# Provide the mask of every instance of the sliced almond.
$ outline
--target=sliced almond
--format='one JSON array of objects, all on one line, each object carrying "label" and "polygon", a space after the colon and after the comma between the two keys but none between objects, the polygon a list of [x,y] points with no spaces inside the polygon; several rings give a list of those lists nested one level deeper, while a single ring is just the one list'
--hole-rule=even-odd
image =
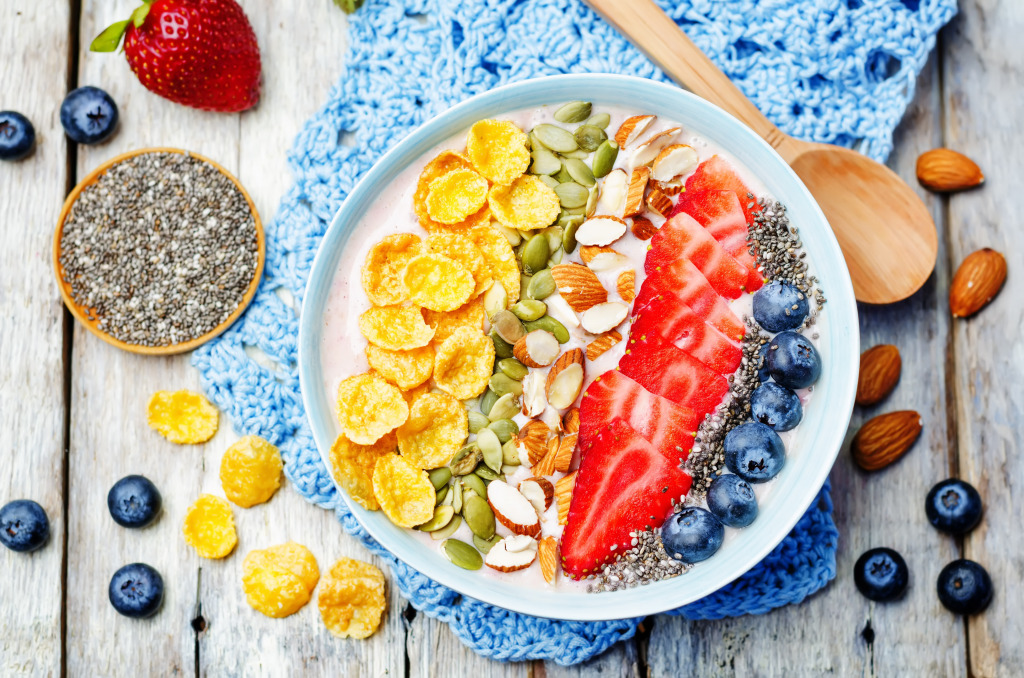
[{"label": "sliced almond", "polygon": [[635,215],[632,219],[631,229],[635,237],[645,241],[651,239],[658,229],[650,220],[645,217]]},{"label": "sliced almond", "polygon": [[599,254],[606,253],[618,253],[613,248],[606,246],[586,245],[580,247],[580,256],[584,263],[589,265],[593,258]]},{"label": "sliced almond", "polygon": [[578,396],[582,388],[584,377],[584,355],[582,349],[576,348],[562,354],[550,369],[546,381],[546,391],[548,402],[552,407],[560,410],[571,406]]},{"label": "sliced almond", "polygon": [[595,340],[589,343],[586,348],[586,355],[588,360],[594,361],[621,341],[622,335],[615,330],[611,330],[596,337]]},{"label": "sliced almond", "polygon": [[581,317],[581,324],[584,329],[592,334],[599,335],[613,329],[623,322],[628,314],[629,306],[621,302],[612,301],[595,305],[583,313]]},{"label": "sliced almond", "polygon": [[563,473],[569,470],[578,438],[578,433],[571,433],[562,436],[558,446],[554,460],[554,464],[555,470]]},{"label": "sliced almond", "polygon": [[[540,417],[540,420],[544,422],[552,431],[556,431],[560,428],[561,417],[558,411],[552,407],[547,407]],[[550,449],[550,445],[554,442],[555,438],[552,438],[549,442],[549,451]]]},{"label": "sliced almond", "polygon": [[543,477],[538,477],[534,476],[519,483],[518,488],[521,493],[530,501],[539,514],[543,514],[553,503],[554,493],[554,486],[550,481]]},{"label": "sliced almond", "polygon": [[600,214],[610,214],[616,216],[622,216],[630,180],[630,176],[623,169],[619,168],[611,171],[602,181],[600,195],[595,213]]},{"label": "sliced almond", "polygon": [[560,295],[553,295],[546,298],[544,302],[547,306],[548,314],[563,324],[569,329],[573,329],[579,326],[578,317],[566,300]]},{"label": "sliced almond", "polygon": [[622,123],[615,134],[614,139],[620,148],[625,148],[635,142],[640,135],[646,130],[655,119],[655,115],[638,115],[629,118]]},{"label": "sliced almond", "polygon": [[617,291],[619,295],[624,301],[628,303],[634,300],[636,295],[635,276],[635,271],[631,269],[623,272],[618,276],[616,283]]},{"label": "sliced almond", "polygon": [[558,541],[553,537],[549,536],[540,540],[538,544],[538,557],[543,577],[548,584],[554,584],[557,575],[559,554]]},{"label": "sliced almond", "polygon": [[538,515],[533,506],[519,490],[500,480],[494,480],[487,487],[487,500],[498,521],[515,534],[524,535],[535,537],[539,536],[541,528]]},{"label": "sliced almond", "polygon": [[543,422],[536,420],[531,420],[521,428],[517,437],[517,444],[521,449],[525,449],[530,464],[534,464],[544,457],[547,452],[547,441],[550,435],[550,429]]},{"label": "sliced almond", "polygon": [[628,217],[640,214],[644,211],[644,200],[651,172],[649,168],[641,166],[634,169],[631,175],[624,208],[623,215]]},{"label": "sliced almond", "polygon": [[516,359],[528,367],[545,367],[551,364],[558,356],[560,349],[558,341],[553,334],[545,330],[538,329],[530,332],[519,339],[513,346],[513,353]]},{"label": "sliced almond", "polygon": [[503,539],[493,546],[484,558],[484,564],[493,569],[502,572],[513,572],[527,568],[536,560],[538,552],[537,541],[529,537],[529,543],[521,542],[517,536],[511,536]]},{"label": "sliced almond", "polygon": [[681,180],[675,180],[666,182],[658,181],[653,181],[652,186],[658,189],[666,195],[671,197],[677,195],[683,191],[685,187],[685,182]]},{"label": "sliced almond", "polygon": [[575,433],[579,431],[580,423],[580,409],[575,407],[568,410],[562,417],[560,427],[563,432],[568,433]]},{"label": "sliced almond", "polygon": [[625,233],[628,227],[622,219],[609,215],[600,215],[589,219],[579,226],[576,235],[576,239],[579,244],[587,246],[607,246],[621,238]]},{"label": "sliced almond", "polygon": [[689,173],[698,166],[699,160],[696,150],[687,144],[670,144],[661,150],[652,163],[652,178],[661,182],[667,182]]},{"label": "sliced almond", "polygon": [[595,305],[607,301],[607,292],[595,274],[587,266],[569,263],[557,265],[552,268],[551,272],[561,296],[575,312],[581,313]]},{"label": "sliced almond", "polygon": [[628,265],[630,261],[626,256],[615,252],[603,252],[594,256],[588,265],[594,272],[606,272],[621,268]]},{"label": "sliced almond", "polygon": [[532,466],[531,471],[536,477],[543,477],[552,475],[555,470],[555,459],[557,455],[559,444],[559,437],[556,435],[548,440],[547,447],[544,457]]},{"label": "sliced almond", "polygon": [[538,371],[534,370],[529,372],[522,382],[523,388],[523,393],[521,403],[521,411],[523,415],[531,418],[540,415],[547,406],[545,390],[545,375]]},{"label": "sliced almond", "polygon": [[537,541],[532,537],[525,535],[509,535],[502,540],[505,542],[505,547],[509,552],[516,553],[523,552],[532,549],[537,550]]},{"label": "sliced almond", "polygon": [[664,217],[668,216],[674,206],[671,199],[658,188],[652,188],[648,193],[646,203],[647,207],[653,211]]},{"label": "sliced almond", "polygon": [[574,471],[555,481],[555,497],[558,504],[558,522],[561,526],[566,524],[575,482],[578,471]]},{"label": "sliced almond", "polygon": [[653,162],[663,149],[670,145],[680,130],[680,128],[676,127],[664,131],[655,135],[638,146],[632,157],[632,166],[637,167],[649,165]]}]

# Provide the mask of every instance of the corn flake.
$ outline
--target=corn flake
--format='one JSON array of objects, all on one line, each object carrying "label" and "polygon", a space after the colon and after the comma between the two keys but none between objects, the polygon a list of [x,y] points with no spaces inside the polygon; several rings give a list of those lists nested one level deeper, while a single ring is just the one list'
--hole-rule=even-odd
[{"label": "corn flake", "polygon": [[386,605],[384,576],[380,569],[368,563],[342,557],[324,576],[318,595],[318,605],[322,619],[330,632],[337,637],[363,639],[373,634],[379,626]]},{"label": "corn flake", "polygon": [[457,330],[443,342],[436,352],[434,368],[434,380],[437,387],[459,400],[464,400],[478,396],[486,389],[494,366],[495,350],[493,341],[487,336],[470,328],[462,328]]},{"label": "corn flake", "polygon": [[305,547],[293,541],[260,550],[255,550],[246,555],[243,565],[243,588],[248,602],[256,610],[269,617],[276,618],[286,617],[300,610],[310,599],[320,577],[319,569],[312,553]]},{"label": "corn flake", "polygon": [[227,498],[240,507],[247,508],[268,501],[280,486],[283,464],[277,447],[258,436],[245,436],[237,441],[227,449],[221,460],[220,473],[221,484]]},{"label": "corn flake", "polygon": [[371,248],[368,254],[361,273],[362,286],[372,304],[379,306],[385,306],[401,303],[408,298],[407,292],[402,282],[402,275],[407,264],[412,258],[422,253],[423,247],[421,239],[416,235],[409,233],[400,233],[386,236]]},{"label": "corn flake", "polygon": [[426,322],[435,329],[433,342],[438,346],[456,330],[463,327],[468,327],[482,332],[484,315],[483,296],[479,296],[453,311],[443,312],[425,311]]},{"label": "corn flake", "polygon": [[415,468],[404,458],[396,454],[389,454],[378,460],[373,475],[373,485],[374,493],[385,515],[397,526],[411,528],[428,520],[433,516],[436,497],[435,491],[425,471]]},{"label": "corn flake", "polygon": [[409,350],[425,346],[432,340],[434,331],[425,322],[420,308],[412,305],[372,307],[359,317],[360,331],[370,343],[385,349],[394,350]]},{"label": "corn flake", "polygon": [[554,190],[532,175],[524,175],[517,178],[508,186],[495,185],[491,190],[489,196],[489,204],[494,217],[505,226],[519,230],[535,230],[549,227],[557,218],[561,209],[559,199]]},{"label": "corn flake", "polygon": [[427,223],[436,223],[429,215],[427,208],[427,200],[430,190],[430,185],[434,180],[443,176],[456,169],[473,170],[472,165],[466,157],[459,153],[448,150],[441,153],[425,165],[418,179],[416,189],[413,196],[414,210],[422,224],[426,227]]},{"label": "corn flake", "polygon": [[374,469],[378,460],[385,455],[395,452],[397,445],[395,433],[389,433],[372,445],[360,445],[349,440],[343,435],[338,436],[329,453],[334,478],[340,487],[346,491],[351,498],[368,510],[375,511],[381,508],[373,492],[372,478]]},{"label": "corn flake", "polygon": [[471,169],[454,169],[449,172],[431,181],[426,201],[427,212],[431,219],[444,224],[458,223],[480,210],[486,202],[489,185],[487,180]]},{"label": "corn flake", "polygon": [[369,365],[386,380],[404,390],[412,389],[427,381],[431,376],[433,365],[434,349],[428,346],[405,351],[394,351],[378,347],[371,344],[366,347],[366,355]]},{"label": "corn flake", "polygon": [[201,394],[187,390],[173,391],[158,391],[151,398],[147,407],[147,424],[171,442],[179,444],[196,444],[205,442],[214,436],[218,429],[219,419],[218,410]]},{"label": "corn flake", "polygon": [[347,378],[341,382],[338,389],[337,406],[338,421],[345,436],[354,442],[363,445],[371,445],[405,422],[408,416],[408,406],[398,388],[388,383],[378,375],[366,373]]},{"label": "corn flake", "polygon": [[199,556],[210,559],[222,559],[229,555],[237,544],[237,537],[231,508],[227,501],[211,494],[202,494],[187,510],[183,526],[183,533],[187,544],[195,548]]},{"label": "corn flake", "polygon": [[520,270],[512,246],[502,233],[489,225],[474,228],[469,234],[483,255],[494,279],[498,281],[506,290],[509,305],[514,304],[520,298]]},{"label": "corn flake", "polygon": [[415,399],[421,395],[430,392],[430,384],[428,382],[408,391],[403,391],[403,396],[408,404],[411,406]]},{"label": "corn flake", "polygon": [[426,247],[428,252],[445,256],[459,263],[472,274],[475,282],[473,297],[477,296],[486,291],[493,281],[492,275],[480,250],[467,233],[434,232],[427,238]]},{"label": "corn flake", "polygon": [[487,119],[476,122],[470,129],[467,140],[467,153],[472,164],[480,174],[496,184],[507,185],[526,171],[530,163],[530,154],[527,148],[527,135],[511,121]]},{"label": "corn flake", "polygon": [[472,273],[459,263],[445,256],[436,254],[423,254],[410,261],[405,270],[403,280],[412,301],[425,308],[436,311],[449,311],[460,307],[472,296],[476,285]]},{"label": "corn flake", "polygon": [[428,218],[419,220],[421,225],[428,233],[444,232],[445,233],[465,233],[471,229],[491,222],[491,213],[489,208],[486,204],[481,209],[465,218],[464,220],[453,224],[444,224]]},{"label": "corn flake", "polygon": [[427,393],[417,398],[411,406],[409,419],[397,431],[398,447],[403,457],[413,466],[424,469],[432,469],[447,465],[468,436],[468,417],[465,409],[458,400],[444,393]]}]

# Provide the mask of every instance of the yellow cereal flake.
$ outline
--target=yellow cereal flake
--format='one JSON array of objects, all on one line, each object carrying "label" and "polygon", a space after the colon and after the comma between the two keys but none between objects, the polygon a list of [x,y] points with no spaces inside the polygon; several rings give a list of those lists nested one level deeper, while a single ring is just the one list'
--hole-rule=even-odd
[{"label": "yellow cereal flake", "polygon": [[245,436],[237,441],[227,449],[221,460],[220,473],[221,484],[227,498],[240,507],[247,508],[268,501],[280,486],[283,465],[278,448],[269,442],[257,436]]},{"label": "yellow cereal flake", "polygon": [[389,433],[372,445],[360,445],[352,442],[343,435],[338,436],[329,453],[334,478],[338,484],[354,500],[368,510],[375,511],[381,508],[373,492],[372,478],[374,469],[378,460],[385,455],[395,452],[398,446],[395,433]]},{"label": "yellow cereal flake", "polygon": [[466,157],[459,153],[452,151],[444,151],[425,165],[418,179],[416,190],[413,197],[414,210],[424,228],[429,223],[439,223],[430,218],[427,208],[427,200],[430,190],[431,183],[436,179],[456,169],[473,170],[472,166]]},{"label": "yellow cereal flake", "polygon": [[410,407],[417,397],[425,393],[430,392],[430,384],[428,382],[408,391],[403,391],[403,396]]},{"label": "yellow cereal flake", "polygon": [[199,556],[210,559],[222,559],[229,555],[237,544],[237,537],[231,508],[227,501],[211,494],[203,494],[187,510],[183,526],[183,533],[187,544],[195,548]]},{"label": "yellow cereal flake", "polygon": [[394,351],[378,347],[371,344],[366,347],[366,356],[370,367],[391,383],[397,386],[404,391],[415,388],[429,379],[432,373],[434,352],[433,348],[429,346],[403,351]]},{"label": "yellow cereal flake", "polygon": [[445,256],[436,254],[423,254],[412,259],[406,267],[403,280],[412,301],[422,307],[435,311],[448,311],[456,309],[469,300],[475,289],[475,282],[471,272],[455,261]]},{"label": "yellow cereal flake", "polygon": [[493,280],[491,273],[480,250],[467,233],[439,232],[434,232],[426,240],[426,250],[431,253],[443,255],[459,263],[472,274],[475,282],[474,297],[483,293],[491,284]]},{"label": "yellow cereal flake", "polygon": [[511,121],[487,119],[476,122],[470,129],[467,140],[467,153],[472,164],[480,174],[496,184],[507,185],[526,171],[530,163],[530,154],[527,148],[527,135]]},{"label": "yellow cereal flake", "polygon": [[254,550],[247,554],[243,564],[243,587],[248,603],[256,610],[269,617],[276,618],[286,617],[300,610],[310,599],[320,577],[319,569],[313,555],[306,547],[294,542],[288,542],[261,550]]},{"label": "yellow cereal flake", "polygon": [[490,209],[497,220],[507,227],[519,230],[534,230],[546,228],[552,224],[560,213],[560,200],[552,189],[534,175],[524,175],[517,178],[508,186],[495,185],[491,190],[489,196]]},{"label": "yellow cereal flake", "polygon": [[371,248],[362,269],[361,279],[363,288],[372,304],[379,306],[399,304],[407,299],[407,293],[402,281],[402,275],[407,264],[411,259],[424,251],[420,237],[410,233],[400,233],[386,236]]},{"label": "yellow cereal flake", "polygon": [[359,317],[359,325],[361,333],[371,344],[390,350],[409,350],[425,346],[432,340],[434,331],[425,322],[420,308],[413,305],[399,305],[370,308]]},{"label": "yellow cereal flake", "polygon": [[398,447],[403,457],[413,466],[424,469],[432,469],[447,465],[468,436],[468,417],[465,409],[458,400],[444,393],[427,393],[417,398],[411,406],[409,419],[397,431]]},{"label": "yellow cereal flake", "polygon": [[495,350],[493,341],[481,332],[468,328],[461,328],[452,333],[438,348],[435,360],[433,377],[437,387],[459,400],[464,400],[478,396],[486,389],[494,366]]},{"label": "yellow cereal flake", "polygon": [[374,493],[385,515],[397,526],[411,528],[432,518],[436,498],[436,494],[426,472],[413,466],[404,458],[396,454],[389,454],[378,460],[373,475],[373,485]]},{"label": "yellow cereal flake", "polygon": [[482,208],[486,202],[489,185],[487,181],[475,171],[468,169],[454,169],[446,174],[433,180],[430,185],[426,203],[428,215],[434,220],[444,224],[454,224],[462,221]]},{"label": "yellow cereal flake", "polygon": [[363,445],[371,445],[405,422],[408,416],[408,406],[399,389],[376,374],[365,373],[345,379],[338,385],[337,408],[338,420],[344,435],[354,442]]},{"label": "yellow cereal flake", "polygon": [[494,279],[501,283],[507,292],[509,305],[514,304],[520,297],[520,271],[512,246],[502,233],[489,225],[472,229],[470,236],[482,253]]},{"label": "yellow cereal flake", "polygon": [[489,208],[486,204],[481,209],[465,218],[464,220],[453,224],[444,224],[428,218],[420,220],[420,225],[429,233],[443,232],[446,233],[465,233],[471,229],[491,222],[491,213]]},{"label": "yellow cereal flake", "polygon": [[443,312],[425,311],[426,322],[435,329],[433,343],[438,346],[456,330],[463,327],[468,327],[482,332],[484,315],[483,296],[479,296],[453,311]]},{"label": "yellow cereal flake", "polygon": [[343,558],[334,564],[324,577],[318,593],[318,606],[325,625],[332,634],[341,638],[365,639],[374,633],[379,626],[386,605],[384,576],[380,569],[369,563]]},{"label": "yellow cereal flake", "polygon": [[173,391],[158,391],[151,398],[147,407],[147,424],[171,442],[179,444],[196,444],[205,442],[214,436],[218,429],[219,417],[218,410],[201,394],[187,390]]}]

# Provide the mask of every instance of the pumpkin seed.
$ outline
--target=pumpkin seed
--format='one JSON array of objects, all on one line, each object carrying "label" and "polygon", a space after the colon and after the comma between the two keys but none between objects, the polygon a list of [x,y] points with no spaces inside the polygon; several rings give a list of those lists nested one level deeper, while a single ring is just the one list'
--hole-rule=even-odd
[{"label": "pumpkin seed", "polygon": [[443,544],[443,549],[447,558],[454,564],[466,570],[479,570],[483,564],[483,559],[480,553],[470,545],[464,542],[453,539],[447,539]]},{"label": "pumpkin seed", "polygon": [[604,130],[599,127],[584,124],[577,129],[574,134],[574,138],[580,148],[588,152],[595,152],[599,147],[608,137]]},{"label": "pumpkin seed", "polygon": [[559,158],[549,150],[539,147],[533,150],[532,155],[532,163],[529,170],[532,174],[539,175],[551,175],[558,171],[561,167]]},{"label": "pumpkin seed", "polygon": [[611,121],[611,116],[607,113],[599,113],[592,116],[584,123],[585,125],[597,127],[601,129],[606,129],[609,125]]},{"label": "pumpkin seed", "polygon": [[565,167],[563,163],[560,169],[553,177],[560,183],[558,184],[567,183],[573,181],[571,175]]},{"label": "pumpkin seed", "polygon": [[585,187],[591,187],[595,185],[596,180],[591,170],[582,160],[569,158],[564,161],[564,165],[575,182]]},{"label": "pumpkin seed", "polygon": [[550,251],[553,252],[561,247],[562,233],[562,229],[557,226],[549,226],[540,232],[546,237]]},{"label": "pumpkin seed", "polygon": [[489,423],[487,416],[475,410],[468,411],[469,432],[475,434],[481,429],[486,427]]},{"label": "pumpkin seed", "polygon": [[578,146],[577,142],[573,134],[563,128],[551,124],[543,123],[533,128],[532,133],[545,147],[553,151],[560,152],[568,152],[576,150]]},{"label": "pumpkin seed", "polygon": [[449,486],[445,485],[436,491],[436,495],[435,506],[440,505],[444,502],[446,498],[449,491]]},{"label": "pumpkin seed", "polygon": [[500,443],[505,444],[512,440],[519,432],[519,427],[513,419],[501,419],[490,423],[487,428],[495,433]]},{"label": "pumpkin seed", "polygon": [[537,329],[541,329],[549,332],[554,335],[560,344],[568,343],[570,336],[564,325],[550,315],[546,315],[536,320],[525,323],[527,330],[532,331]]},{"label": "pumpkin seed", "polygon": [[549,268],[553,267],[560,264],[563,256],[563,252],[560,246],[552,255],[549,259],[547,263]]},{"label": "pumpkin seed", "polygon": [[474,534],[473,537],[473,544],[481,553],[486,555],[497,543],[501,541],[502,537],[496,534],[489,539],[482,539]]},{"label": "pumpkin seed", "polygon": [[441,500],[435,505],[440,505],[451,506],[453,503],[453,495],[454,493],[450,490],[451,486],[446,486],[446,491],[441,498]]},{"label": "pumpkin seed", "polygon": [[473,473],[481,478],[485,483],[485,484],[503,477],[499,473],[481,463],[475,468]]},{"label": "pumpkin seed", "polygon": [[510,378],[503,373],[493,374],[489,381],[489,388],[500,396],[511,394],[515,396],[522,396],[523,387],[521,382]]},{"label": "pumpkin seed", "polygon": [[576,232],[585,219],[584,215],[568,215],[559,219],[559,224],[563,229],[563,240],[562,247],[565,253],[570,254],[574,251],[577,245],[576,236]]},{"label": "pumpkin seed", "polygon": [[[527,289],[526,298],[533,300],[543,300],[555,292],[557,287],[550,269],[544,269],[536,273],[531,280]],[[565,236],[563,231],[563,247],[565,240]]]},{"label": "pumpkin seed", "polygon": [[583,186],[574,182],[566,182],[553,189],[559,199],[560,203],[563,208],[576,208],[585,207],[589,197],[589,191]]},{"label": "pumpkin seed", "polygon": [[520,274],[520,298],[522,298],[525,293],[530,281],[531,276],[524,275]]},{"label": "pumpkin seed", "polygon": [[505,342],[510,346],[514,345],[525,333],[520,321],[510,310],[501,310],[491,320],[492,332]]},{"label": "pumpkin seed", "polygon": [[476,441],[482,452],[484,463],[493,470],[500,472],[502,459],[501,444],[495,432],[489,428],[480,431],[477,435]]},{"label": "pumpkin seed", "polygon": [[591,190],[585,209],[585,215],[588,219],[595,214],[600,195],[600,187],[595,185]]},{"label": "pumpkin seed", "polygon": [[507,292],[502,284],[496,281],[491,286],[484,295],[484,308],[487,318],[490,319],[499,312],[506,309],[508,302],[508,296]]},{"label": "pumpkin seed", "polygon": [[531,151],[531,152],[539,149],[550,150],[538,137],[534,130],[531,130],[528,134],[528,139]]},{"label": "pumpkin seed", "polygon": [[519,453],[519,449],[516,440],[510,439],[502,445],[503,457],[503,464],[510,466],[516,466],[521,465],[522,462]]},{"label": "pumpkin seed", "polygon": [[471,473],[484,457],[478,445],[474,442],[466,445],[457,452],[449,464],[449,467],[454,475],[461,476]]},{"label": "pumpkin seed", "polygon": [[547,238],[540,234],[534,236],[526,243],[522,253],[522,270],[529,275],[533,275],[535,272],[543,269],[550,254],[550,248]]},{"label": "pumpkin seed", "polygon": [[580,207],[572,208],[563,208],[560,212],[559,219],[570,216],[584,216],[586,209],[584,205]]},{"label": "pumpkin seed", "polygon": [[[520,362],[514,358],[507,358],[498,361],[498,368],[507,376],[515,380],[520,381],[528,374],[528,369]],[[474,433],[477,431],[470,431]]]},{"label": "pumpkin seed", "polygon": [[480,399],[479,409],[481,413],[488,415],[500,397],[492,391],[487,390]]},{"label": "pumpkin seed", "polygon": [[443,487],[447,485],[452,476],[452,473],[450,469],[445,467],[429,470],[428,476],[431,483],[435,490],[439,490]]},{"label": "pumpkin seed", "polygon": [[487,499],[487,490],[486,485],[480,477],[474,474],[469,474],[462,477],[462,481],[464,485],[464,496],[468,496],[471,492],[484,499]]},{"label": "pumpkin seed", "polygon": [[591,154],[581,149],[576,149],[578,150],[560,154],[564,158],[573,158],[583,160],[587,159],[589,156]]},{"label": "pumpkin seed", "polygon": [[461,513],[463,506],[463,486],[460,480],[457,480],[451,484],[452,506],[456,513]]},{"label": "pumpkin seed", "polygon": [[522,239],[519,231],[508,227],[496,221],[492,221],[490,226],[502,233],[513,247],[518,246]]},{"label": "pumpkin seed", "polygon": [[556,121],[562,123],[575,123],[584,121],[590,116],[592,108],[592,103],[583,101],[572,101],[563,105],[554,112],[553,116]]},{"label": "pumpkin seed", "polygon": [[514,417],[520,410],[518,398],[514,393],[508,393],[498,398],[488,413],[488,417],[491,422],[503,419],[508,419]]},{"label": "pumpkin seed", "polygon": [[[546,304],[542,301],[531,299],[524,299],[513,306],[510,310],[514,314],[519,318],[524,321],[536,320],[546,314],[547,310]],[[517,379],[520,380],[525,377],[525,374]],[[509,373],[509,377],[518,378]]]},{"label": "pumpkin seed", "polygon": [[420,531],[427,532],[432,532],[440,529],[446,526],[454,518],[455,511],[452,506],[437,506],[434,511],[432,518],[417,527]]},{"label": "pumpkin seed", "polygon": [[460,528],[462,521],[462,517],[456,513],[448,524],[442,529],[430,533],[433,540],[442,541],[452,536]]},{"label": "pumpkin seed", "polygon": [[551,176],[545,175],[540,175],[538,178],[547,186],[552,189],[560,183],[558,180]]},{"label": "pumpkin seed", "polygon": [[612,140],[605,140],[600,145],[595,152],[592,164],[592,170],[595,177],[600,178],[605,176],[613,169],[619,150],[618,145]]},{"label": "pumpkin seed", "polygon": [[483,539],[487,539],[495,535],[495,516],[487,501],[478,496],[474,495],[467,500],[464,506],[462,515],[473,534]]},{"label": "pumpkin seed", "polygon": [[504,358],[513,357],[512,345],[507,342],[499,336],[493,327],[490,332],[490,336],[495,347],[495,354],[497,358]]}]

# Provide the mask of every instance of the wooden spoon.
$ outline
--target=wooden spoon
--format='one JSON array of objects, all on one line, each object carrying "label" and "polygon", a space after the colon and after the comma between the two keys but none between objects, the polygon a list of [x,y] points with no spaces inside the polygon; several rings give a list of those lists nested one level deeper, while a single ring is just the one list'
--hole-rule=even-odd
[{"label": "wooden spoon", "polygon": [[935,266],[938,246],[936,228],[929,212],[915,192],[889,168],[854,151],[832,145],[801,141],[781,132],[681,30],[652,0],[586,0],[588,4],[631,40],[675,81],[742,120],[775,149],[807,186],[828,219],[845,257],[857,300],[877,304],[890,303],[907,298],[925,283]]}]

